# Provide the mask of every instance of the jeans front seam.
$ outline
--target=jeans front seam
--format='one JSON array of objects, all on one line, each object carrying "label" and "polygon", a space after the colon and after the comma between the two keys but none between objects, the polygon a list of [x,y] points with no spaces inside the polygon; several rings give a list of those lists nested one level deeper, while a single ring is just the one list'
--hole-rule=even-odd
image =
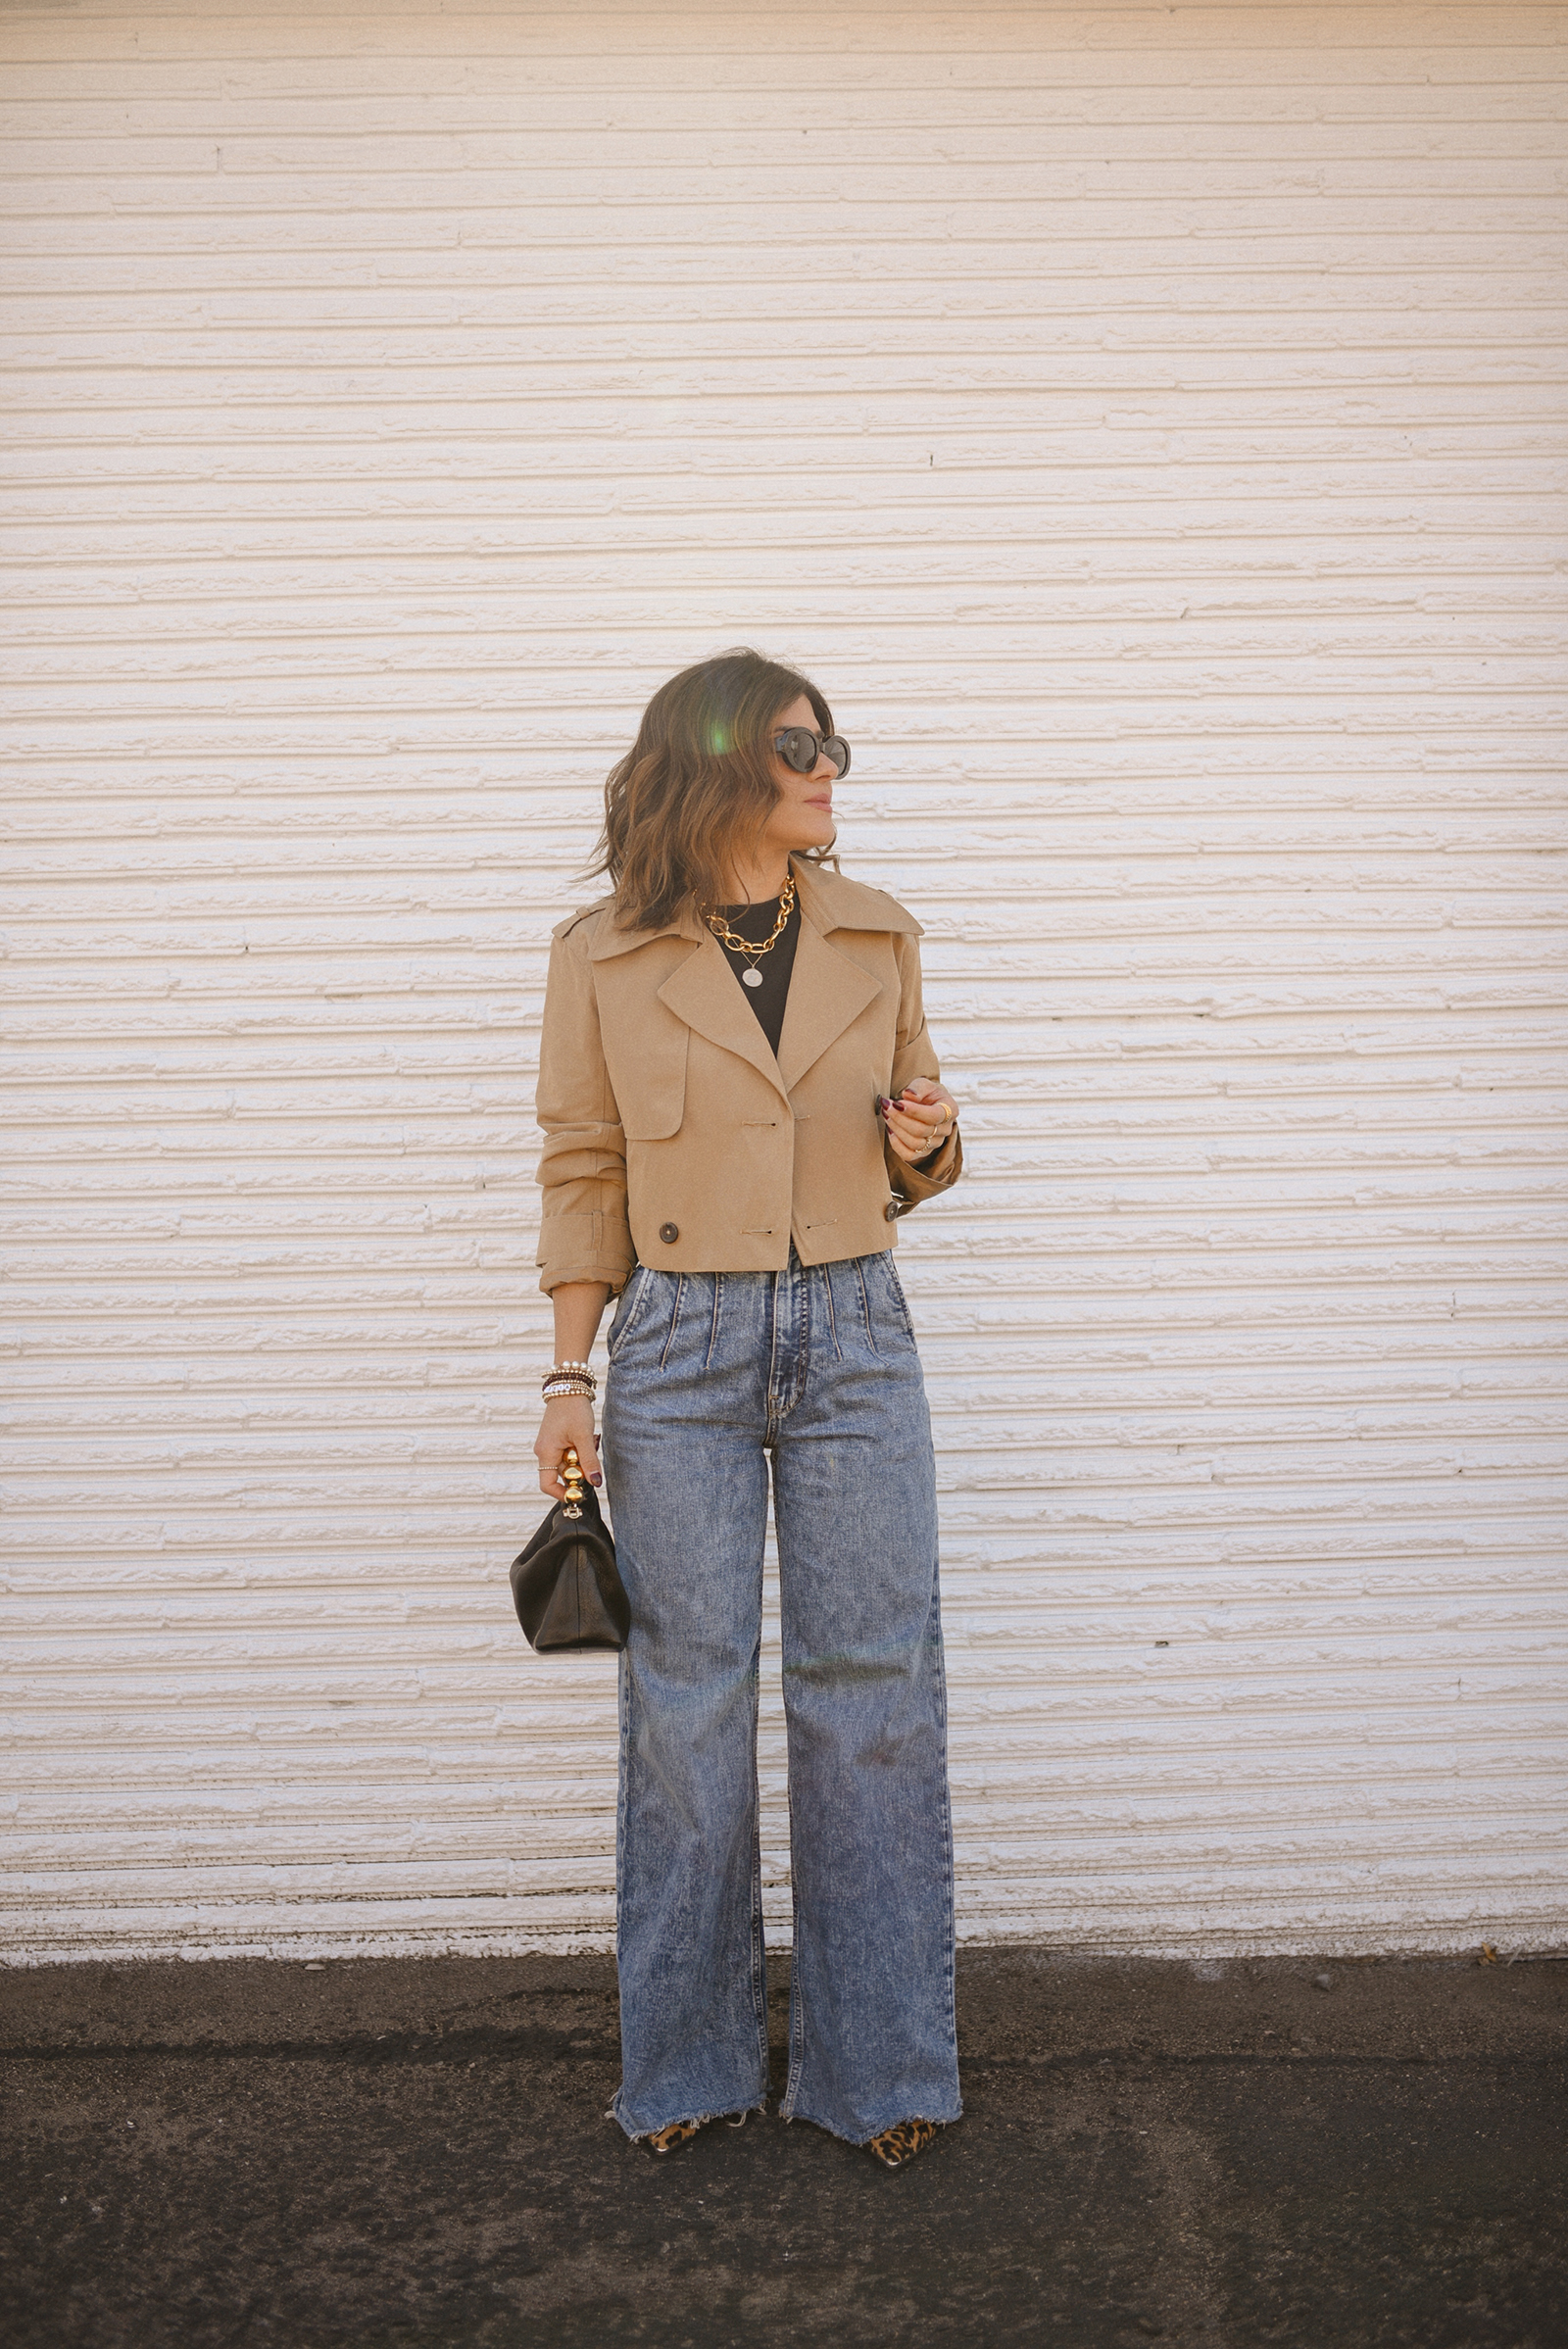
[{"label": "jeans front seam", "polygon": [[618,1775],[616,1830],[617,1841],[617,1936],[619,1924],[618,1891],[624,1847],[628,1825],[628,1770],[630,1750],[630,1673],[626,1657],[623,1650],[619,1658],[618,1722],[619,1770]]},{"label": "jeans front seam", "polygon": [[[622,1915],[621,1888],[625,1881],[628,1827],[630,1749],[630,1672],[626,1653],[623,1649],[618,1658],[618,1771],[617,1775],[615,1933],[618,1989],[623,1956],[621,1940]],[[621,2091],[618,2087],[609,2112],[624,2124],[619,2108]]]},{"label": "jeans front seam", "polygon": [[682,1273],[676,1275],[676,1289],[670,1323],[660,1358],[660,1370],[666,1367],[678,1329],[682,1308],[687,1277]]},{"label": "jeans front seam", "polygon": [[724,1275],[720,1272],[713,1275],[713,1293],[709,1344],[704,1365],[705,1371],[711,1369],[719,1340],[721,1302]]},{"label": "jeans front seam", "polygon": [[[758,2027],[760,2092],[765,2102],[768,2085],[768,2041],[766,2000],[766,1971],[760,1862],[760,1790],[756,1787],[754,1762],[752,1921],[752,1963],[754,2006]],[[760,1640],[753,1662],[753,1721],[752,1743],[755,1758],[759,1705]]]},{"label": "jeans front seam", "polygon": [[774,1403],[778,1355],[780,1297],[780,1284],[785,1275],[776,1273],[769,1277],[769,1319],[767,1336],[766,1421],[763,1445],[772,1444],[776,1433]]},{"label": "jeans front seam", "polygon": [[835,1360],[842,1362],[843,1357],[838,1339],[835,1302],[832,1282],[832,1266],[829,1262],[821,1268],[823,1288],[825,1293],[829,1332]]},{"label": "jeans front seam", "polygon": [[941,1730],[943,1761],[942,1782],[942,1813],[945,1884],[947,1904],[946,1953],[947,2016],[950,2032],[956,2045],[956,1891],[951,1788],[948,1767],[948,1710],[945,1670],[945,1652],[941,1630],[939,1590],[934,1589],[932,1606],[934,1628],[930,1639],[934,1653],[934,1676],[937,1715]]},{"label": "jeans front seam", "polygon": [[805,2061],[806,2035],[804,1984],[801,1960],[803,1947],[799,1891],[793,1865],[795,1826],[792,1792],[787,1791],[787,1814],[792,1855],[791,1886],[792,1939],[789,2031],[789,2055],[785,2091],[780,2108],[780,2118],[787,2122],[795,2117],[795,2105]]},{"label": "jeans front seam", "polygon": [[878,1350],[873,1325],[869,1297],[862,1260],[858,1257],[855,1261],[855,1270],[858,1283],[867,1342],[873,1353]]},{"label": "jeans front seam", "polygon": [[[808,1291],[807,1269],[799,1265],[792,1248],[791,1261],[784,1271],[772,1276],[772,1322],[770,1334],[765,1445],[775,1445],[781,1421],[795,1408],[805,1391],[808,1362]],[[780,1364],[780,1300],[783,1283],[790,1282],[796,1321],[795,1354],[788,1394],[781,1398],[778,1384]]]}]

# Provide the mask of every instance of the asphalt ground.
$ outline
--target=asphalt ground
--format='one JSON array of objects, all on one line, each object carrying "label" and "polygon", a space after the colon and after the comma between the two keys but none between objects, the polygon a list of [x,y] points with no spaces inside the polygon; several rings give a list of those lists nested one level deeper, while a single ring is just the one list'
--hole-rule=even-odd
[{"label": "asphalt ground", "polygon": [[[958,1996],[966,2116],[904,2172],[772,2112],[656,2159],[602,2117],[618,2078],[613,1969],[600,1958],[89,1965],[0,1973],[4,2095],[0,2326],[7,2349],[359,2345],[403,2349],[807,2343],[1059,2343],[1066,2349],[1144,2349],[1152,2341],[1299,2349],[1563,2349],[1568,2342],[1568,1961],[1097,1963],[1012,1950],[961,1953]],[[775,2080],[782,2079],[783,1990],[773,1971]]]}]

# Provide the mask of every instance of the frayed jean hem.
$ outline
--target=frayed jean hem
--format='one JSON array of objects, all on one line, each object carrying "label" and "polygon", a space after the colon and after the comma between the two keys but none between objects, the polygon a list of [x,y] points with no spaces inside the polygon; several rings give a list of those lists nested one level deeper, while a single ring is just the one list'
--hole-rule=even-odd
[{"label": "frayed jean hem", "polygon": [[721,2119],[738,2128],[754,2113],[765,2112],[767,2100],[765,2090],[756,2101],[745,2105],[720,2108],[708,2112],[676,2113],[665,2120],[641,2129],[631,2128],[617,2109],[618,2097],[605,2113],[604,2118],[615,2121],[630,2142],[638,2143],[669,2127],[692,2123],[702,2127]]}]

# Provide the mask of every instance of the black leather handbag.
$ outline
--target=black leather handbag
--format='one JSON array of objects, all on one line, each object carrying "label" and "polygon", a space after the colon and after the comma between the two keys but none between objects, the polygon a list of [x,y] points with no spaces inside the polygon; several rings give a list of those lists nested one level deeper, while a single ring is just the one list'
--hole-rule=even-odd
[{"label": "black leather handbag", "polygon": [[584,1481],[576,1452],[568,1448],[562,1465],[565,1498],[555,1505],[509,1572],[517,1617],[532,1646],[541,1653],[601,1648],[619,1651],[626,1644],[631,1609],[617,1569],[612,1539],[602,1518],[596,1493]]}]

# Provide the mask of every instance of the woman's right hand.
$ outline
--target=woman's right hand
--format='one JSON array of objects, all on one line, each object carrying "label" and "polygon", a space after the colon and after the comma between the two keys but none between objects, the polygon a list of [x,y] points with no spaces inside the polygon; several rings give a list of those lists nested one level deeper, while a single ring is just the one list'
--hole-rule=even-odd
[{"label": "woman's right hand", "polygon": [[593,1404],[587,1396],[570,1395],[546,1401],[534,1450],[539,1463],[539,1490],[556,1500],[565,1497],[560,1474],[562,1459],[568,1445],[574,1447],[587,1482],[598,1488],[603,1480],[595,1434]]}]

